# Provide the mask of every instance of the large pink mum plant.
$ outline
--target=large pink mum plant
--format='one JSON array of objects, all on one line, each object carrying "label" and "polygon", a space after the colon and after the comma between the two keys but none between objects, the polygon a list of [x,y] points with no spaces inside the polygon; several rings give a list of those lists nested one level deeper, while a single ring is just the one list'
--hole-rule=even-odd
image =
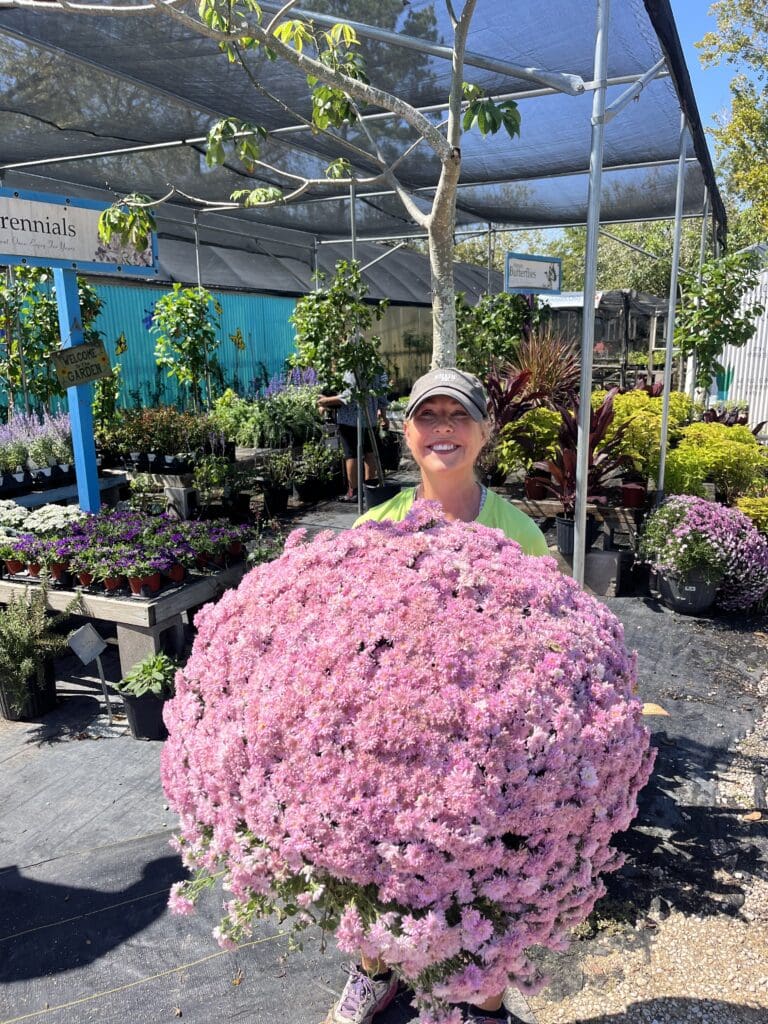
[{"label": "large pink mum plant", "polygon": [[163,779],[168,798],[181,817],[180,849],[197,877],[174,892],[171,905],[184,912],[206,880],[220,874],[231,894],[218,935],[226,945],[248,935],[254,919],[276,912],[301,928],[315,922],[334,932],[342,949],[384,959],[413,987],[424,1021],[451,1020],[446,1002],[481,1001],[511,982],[531,987],[537,975],[525,952],[533,943],[561,949],[604,890],[599,875],[620,865],[610,839],[630,824],[653,761],[634,688],[634,665],[617,618],[558,571],[554,560],[527,557],[499,532],[474,524],[447,523],[436,504],[419,503],[403,524],[375,523],[338,535],[326,532],[307,544],[297,530],[281,558],[252,570],[238,589],[201,611],[193,654],[177,679],[177,696],[165,712],[170,736],[163,752]]}]

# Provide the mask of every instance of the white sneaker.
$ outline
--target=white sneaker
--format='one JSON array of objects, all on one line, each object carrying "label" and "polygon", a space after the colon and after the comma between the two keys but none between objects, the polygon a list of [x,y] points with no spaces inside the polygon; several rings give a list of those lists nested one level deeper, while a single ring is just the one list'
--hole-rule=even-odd
[{"label": "white sneaker", "polygon": [[384,979],[371,978],[355,965],[351,965],[347,968],[349,977],[339,1000],[331,1009],[326,1019],[326,1024],[369,1024],[377,1014],[384,1010],[395,998],[398,988],[398,982],[394,972]]}]

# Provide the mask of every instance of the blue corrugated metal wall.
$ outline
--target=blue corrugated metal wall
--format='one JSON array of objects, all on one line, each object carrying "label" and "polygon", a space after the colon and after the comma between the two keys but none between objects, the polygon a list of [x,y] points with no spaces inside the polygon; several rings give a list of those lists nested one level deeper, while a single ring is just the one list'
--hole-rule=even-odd
[{"label": "blue corrugated metal wall", "polygon": [[[155,302],[166,289],[146,284],[115,284],[91,281],[105,303],[96,325],[102,331],[111,363],[120,362],[122,381],[120,404],[130,407],[138,405],[176,404],[179,398],[176,380],[167,378],[167,371],[157,368],[154,358],[154,336],[149,332],[147,320]],[[289,298],[218,291],[211,291],[222,307],[220,344],[216,354],[222,368],[225,384],[234,388],[241,394],[247,394],[254,380],[260,380],[264,371],[270,376],[283,370],[285,359],[294,351],[294,331],[288,320],[295,307],[295,299]],[[247,348],[241,353],[229,339],[239,327]],[[114,348],[121,332],[126,336],[127,352],[118,357]]]}]

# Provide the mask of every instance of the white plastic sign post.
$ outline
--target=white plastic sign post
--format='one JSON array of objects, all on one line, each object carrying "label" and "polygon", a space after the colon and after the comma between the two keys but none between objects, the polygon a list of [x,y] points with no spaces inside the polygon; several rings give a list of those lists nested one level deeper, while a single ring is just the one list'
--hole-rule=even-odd
[{"label": "white plastic sign post", "polygon": [[109,724],[113,724],[112,711],[103,668],[100,656],[108,646],[92,624],[85,624],[71,634],[68,643],[74,652],[85,666],[96,660],[106,706]]}]

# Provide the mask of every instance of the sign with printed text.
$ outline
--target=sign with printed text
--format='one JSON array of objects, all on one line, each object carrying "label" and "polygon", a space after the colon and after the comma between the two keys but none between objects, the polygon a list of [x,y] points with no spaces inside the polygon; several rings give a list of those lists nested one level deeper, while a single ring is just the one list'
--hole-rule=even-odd
[{"label": "sign with printed text", "polygon": [[141,251],[122,243],[114,233],[108,245],[98,235],[99,217],[108,204],[57,196],[0,189],[0,264],[39,266],[124,275],[152,276],[156,274],[157,240],[154,234],[147,247]]},{"label": "sign with printed text", "polygon": [[525,294],[559,294],[561,290],[561,258],[507,252],[505,260],[505,291],[510,293]]},{"label": "sign with printed text", "polygon": [[90,343],[84,343],[60,350],[51,356],[59,382],[63,388],[68,388],[90,383],[111,375],[112,368],[106,351],[102,341]]}]

